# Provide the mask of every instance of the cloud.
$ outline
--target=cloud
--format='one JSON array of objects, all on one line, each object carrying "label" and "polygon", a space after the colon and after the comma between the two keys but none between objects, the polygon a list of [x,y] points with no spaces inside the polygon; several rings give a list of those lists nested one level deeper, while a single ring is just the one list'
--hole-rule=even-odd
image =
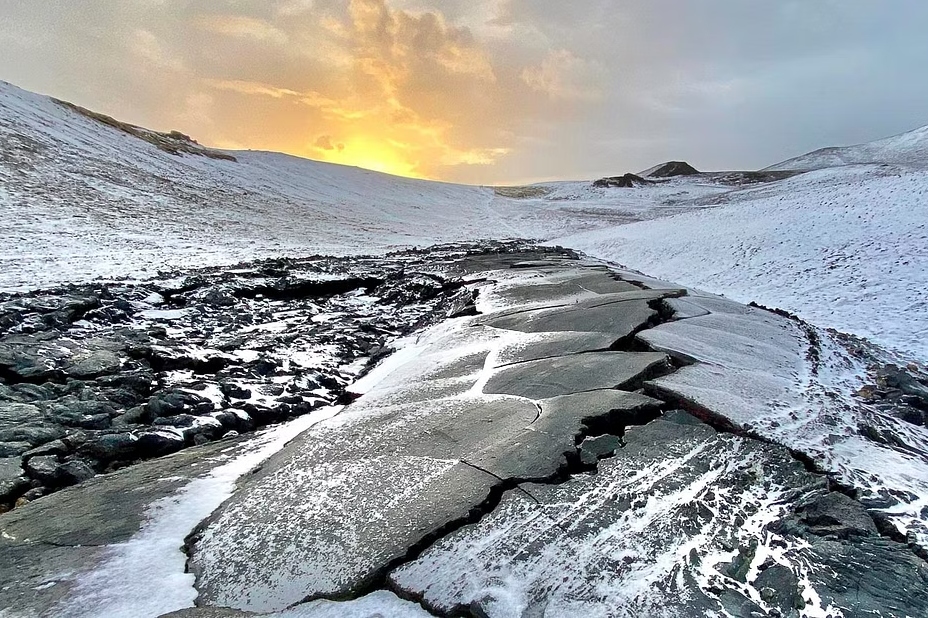
[{"label": "cloud", "polygon": [[197,17],[194,22],[197,27],[202,30],[226,36],[242,38],[282,45],[286,44],[289,39],[288,35],[284,32],[266,21],[242,15],[210,15]]},{"label": "cloud", "polygon": [[324,151],[331,151],[336,150],[340,152],[345,149],[345,145],[342,143],[333,143],[331,135],[321,135],[315,140],[314,146],[316,149]]},{"label": "cloud", "polygon": [[142,29],[136,29],[127,38],[127,43],[130,54],[143,63],[145,67],[184,73],[187,69],[182,59],[169,48],[152,32]]},{"label": "cloud", "polygon": [[544,93],[553,99],[580,100],[596,101],[603,96],[598,83],[602,78],[602,72],[596,64],[577,57],[567,49],[552,50],[539,66],[529,67],[523,70],[520,78],[533,90]]},{"label": "cloud", "polygon": [[[768,8],[737,0],[683,3],[672,0],[585,0],[582,4],[553,0],[225,0],[221,2],[84,0],[79,3],[6,3],[0,25],[0,78],[89,107],[133,123],[191,134],[203,143],[282,151],[336,162],[457,181],[483,183],[571,177],[587,178],[644,168],[663,159],[690,159],[699,168],[759,167],[820,146],[865,141],[928,123],[928,82],[917,79],[928,52],[922,25],[928,20],[928,3],[901,3],[892,10],[874,11],[868,0],[787,1]],[[326,149],[319,136],[328,136],[333,149]]]}]

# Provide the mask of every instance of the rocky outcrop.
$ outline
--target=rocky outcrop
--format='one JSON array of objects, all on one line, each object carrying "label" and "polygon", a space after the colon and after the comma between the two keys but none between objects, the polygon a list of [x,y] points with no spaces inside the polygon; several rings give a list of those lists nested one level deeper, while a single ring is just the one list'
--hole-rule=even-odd
[{"label": "rocky outcrop", "polygon": [[276,260],[189,273],[172,273],[145,283],[79,286],[26,294],[0,296],[0,457],[21,471],[1,481],[0,511],[104,472],[295,417],[345,400],[345,386],[385,354],[393,338],[447,316],[473,312],[474,294],[458,282],[421,270],[432,259],[441,259],[441,250],[428,254],[400,254],[385,260],[342,259]]},{"label": "rocky outcrop", "polygon": [[623,175],[612,177],[607,177],[596,180],[592,183],[594,187],[601,188],[631,188],[651,184],[654,182],[632,173],[627,173]]},{"label": "rocky outcrop", "polygon": [[671,161],[654,168],[647,176],[655,178],[666,178],[680,176],[696,175],[701,173],[695,168],[683,161]]},{"label": "rocky outcrop", "polygon": [[[238,481],[186,540],[189,571],[195,575],[199,607],[182,610],[175,616],[326,615],[373,612],[394,616],[623,615],[674,616],[916,616],[928,612],[928,572],[917,545],[893,530],[904,524],[917,536],[918,485],[908,496],[902,483],[920,479],[918,426],[862,404],[845,383],[831,382],[838,349],[800,321],[575,259],[567,253],[478,253],[464,256],[458,248],[438,272],[468,278],[461,290],[480,291],[479,314],[434,324],[416,336],[396,355],[345,391],[352,402],[341,413],[319,421]],[[126,468],[30,503],[0,517],[0,547],[12,584],[0,591],[3,605],[54,610],[86,598],[88,578],[97,584],[96,607],[113,608],[112,572],[125,573],[150,555],[144,532],[135,534],[152,499],[162,496],[184,512],[202,499],[169,490],[208,472],[223,449],[246,453],[252,440],[242,436]],[[903,440],[896,451],[876,442],[881,461],[908,448],[906,477],[852,458],[863,419]],[[178,390],[144,412],[184,428],[203,402]],[[61,464],[62,437],[30,453],[33,472],[53,478]],[[123,542],[129,534],[138,555],[114,566],[112,555],[92,545]],[[257,393],[259,386],[231,381],[215,389],[230,398]],[[100,509],[111,499],[127,521],[110,523]],[[52,510],[89,514],[57,525]],[[10,466],[4,477],[15,483],[27,470]],[[134,483],[143,497],[117,495]],[[193,465],[195,453],[208,455],[204,469]],[[88,517],[101,517],[108,525],[94,530]],[[126,432],[105,433],[118,447]],[[829,457],[814,446],[840,445]],[[154,603],[163,613],[183,606]],[[165,524],[155,513],[148,529]]]}]

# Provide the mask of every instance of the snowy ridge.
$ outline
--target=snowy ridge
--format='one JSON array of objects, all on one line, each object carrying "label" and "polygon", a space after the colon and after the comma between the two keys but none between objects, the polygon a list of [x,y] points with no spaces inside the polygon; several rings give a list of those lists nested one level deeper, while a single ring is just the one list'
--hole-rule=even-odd
[{"label": "snowy ridge", "polygon": [[81,114],[50,99],[0,82],[0,215],[8,224],[0,236],[0,287],[14,289],[103,276],[142,275],[163,266],[223,264],[272,255],[382,251],[390,248],[488,236],[513,236],[513,231],[486,206],[492,194],[487,189],[408,179],[269,152],[234,152],[237,162],[199,156],[170,154],[143,140]]},{"label": "snowy ridge", "polygon": [[897,135],[867,143],[841,147],[827,147],[781,162],[766,168],[762,171],[787,170],[813,170],[855,164],[880,163],[924,167],[928,166],[928,124],[919,128]]}]

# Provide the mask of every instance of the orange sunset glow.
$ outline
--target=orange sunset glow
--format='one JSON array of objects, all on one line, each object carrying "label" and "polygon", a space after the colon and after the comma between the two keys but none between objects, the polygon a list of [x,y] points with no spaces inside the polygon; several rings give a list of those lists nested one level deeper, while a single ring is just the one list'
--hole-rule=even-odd
[{"label": "orange sunset glow", "polygon": [[[891,114],[870,114],[891,83],[918,71],[898,63],[901,58],[920,58],[924,46],[917,19],[905,20],[895,13],[878,15],[906,33],[887,46],[872,35],[871,14],[863,8],[839,11],[797,2],[775,3],[762,21],[742,5],[728,0],[733,10],[702,11],[697,4],[646,0],[570,2],[556,0],[163,0],[83,0],[79,2],[0,2],[0,73],[5,80],[141,126],[180,131],[211,147],[276,151],[406,176],[474,184],[509,184],[562,178],[591,178],[650,167],[659,161],[686,159],[708,169],[751,168],[824,143],[850,143],[904,130],[921,122],[923,105],[901,106]],[[848,40],[861,42],[851,62],[843,52]],[[872,69],[867,89],[859,89],[859,71]],[[917,80],[903,80],[915,96],[924,89]],[[865,132],[862,113],[875,125]],[[797,36],[809,45],[790,46]]]}]

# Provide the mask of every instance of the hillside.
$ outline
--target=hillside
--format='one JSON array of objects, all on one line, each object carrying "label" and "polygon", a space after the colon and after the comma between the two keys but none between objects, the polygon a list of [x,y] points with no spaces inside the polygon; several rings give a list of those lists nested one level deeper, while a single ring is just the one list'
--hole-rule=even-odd
[{"label": "hillside", "polygon": [[665,218],[609,228],[557,239],[558,243],[639,269],[648,274],[729,296],[743,302],[755,301],[797,313],[818,325],[860,335],[919,359],[928,359],[928,343],[925,338],[928,310],[923,293],[928,284],[928,173],[915,170],[862,166],[819,170],[778,182],[734,191],[699,202],[708,207]]},{"label": "hillside", "polygon": [[787,170],[813,170],[846,165],[877,163],[892,164],[916,167],[928,167],[928,125],[907,132],[867,143],[841,147],[826,147],[767,167],[764,171]]},{"label": "hillside", "polygon": [[[402,178],[270,152],[216,152],[219,157],[190,153],[200,148],[181,135],[136,129],[0,82],[0,214],[7,223],[0,231],[0,290],[28,289],[102,277],[144,277],[166,267],[231,264],[248,259],[286,255],[381,253],[393,249],[451,241],[516,237],[546,240],[692,286],[793,311],[817,324],[872,338],[877,343],[925,360],[924,327],[928,309],[918,292],[928,286],[925,217],[928,174],[911,166],[852,166],[782,179],[785,175],[704,174],[663,179],[659,184],[630,188],[597,188],[589,182],[571,181],[493,189]],[[925,151],[927,128],[857,148],[856,160],[884,157],[886,162],[917,161]]]},{"label": "hillside", "polygon": [[7,224],[0,234],[0,288],[13,289],[96,277],[152,273],[157,267],[184,264],[219,264],[289,252],[340,254],[479,237],[515,235],[506,224],[486,207],[493,193],[486,189],[400,178],[365,170],[317,162],[277,153],[248,151],[231,153],[229,159],[175,153],[125,130],[50,99],[0,82],[0,215]]}]

